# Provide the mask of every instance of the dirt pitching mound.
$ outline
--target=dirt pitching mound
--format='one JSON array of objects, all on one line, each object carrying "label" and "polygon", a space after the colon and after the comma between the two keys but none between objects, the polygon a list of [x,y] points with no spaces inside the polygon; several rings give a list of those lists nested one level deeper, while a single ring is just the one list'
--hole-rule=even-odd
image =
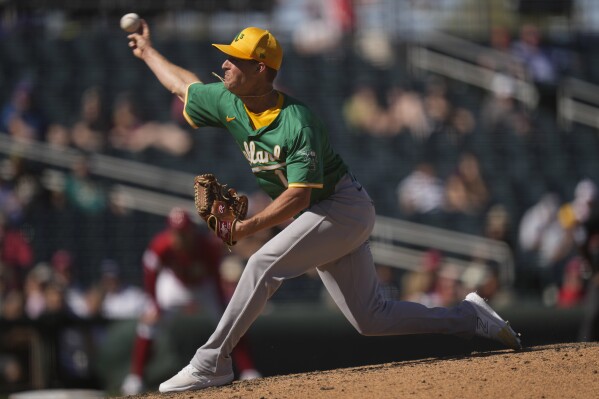
[{"label": "dirt pitching mound", "polygon": [[343,369],[271,377],[247,381],[235,381],[232,385],[191,392],[166,394],[148,393],[131,397],[141,399],[199,399],[203,398],[220,399],[280,399],[325,398],[329,399],[346,398],[544,398],[595,398],[599,390],[599,343],[573,343],[531,347],[518,352],[510,351],[476,352],[467,356],[447,358],[433,358]]}]

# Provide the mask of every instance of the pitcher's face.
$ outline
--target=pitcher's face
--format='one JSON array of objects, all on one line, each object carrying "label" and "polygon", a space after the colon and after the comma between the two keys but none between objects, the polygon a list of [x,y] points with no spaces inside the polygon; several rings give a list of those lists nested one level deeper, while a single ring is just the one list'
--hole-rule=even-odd
[{"label": "pitcher's face", "polygon": [[234,94],[241,96],[247,96],[255,94],[254,90],[257,86],[260,69],[260,63],[253,60],[246,60],[230,57],[223,62],[222,67],[224,74],[224,83],[225,87]]}]

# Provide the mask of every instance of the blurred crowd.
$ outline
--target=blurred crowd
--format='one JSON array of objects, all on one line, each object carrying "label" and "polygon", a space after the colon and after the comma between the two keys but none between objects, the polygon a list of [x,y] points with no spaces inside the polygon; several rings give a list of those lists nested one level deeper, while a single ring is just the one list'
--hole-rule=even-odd
[{"label": "blurred crowd", "polygon": [[[397,181],[395,188],[397,210],[395,214],[403,219],[502,241],[512,250],[516,260],[516,283],[521,293],[534,292],[549,306],[573,306],[582,303],[592,267],[579,249],[585,239],[579,231],[596,206],[598,170],[595,163],[586,159],[585,151],[577,153],[575,141],[586,136],[560,132],[555,120],[556,92],[560,78],[580,72],[580,54],[544,42],[539,27],[528,23],[521,26],[516,37],[503,27],[491,29],[488,47],[491,51],[481,53],[476,62],[495,73],[492,90],[483,95],[475,95],[436,76],[399,84],[379,85],[368,80],[358,81],[351,94],[343,103],[343,115],[353,141],[373,158],[392,152],[397,159],[393,171],[397,179],[386,179],[385,183]],[[517,79],[530,80],[540,93],[540,102],[535,109],[517,99],[515,88]],[[456,268],[449,265],[443,275],[458,285],[466,280]],[[594,137],[585,143],[589,146],[589,158],[599,150],[599,140]],[[488,266],[487,283],[498,288],[492,264]],[[451,298],[458,301],[464,291],[457,290]]]},{"label": "blurred crowd", "polygon": [[[480,65],[498,72],[493,91],[474,93],[437,76],[416,77],[387,85],[359,74],[340,106],[341,122],[331,128],[337,141],[341,125],[343,139],[357,156],[349,155],[350,163],[378,199],[383,214],[505,242],[517,256],[517,282],[523,291],[532,288],[547,295],[547,303],[555,304],[559,295],[551,293],[565,282],[564,272],[582,268],[568,265],[576,250],[569,233],[572,222],[565,223],[563,206],[579,202],[580,186],[586,187],[586,198],[594,199],[597,174],[583,159],[572,159],[577,165],[571,171],[564,167],[572,156],[562,144],[567,140],[548,115],[516,100],[513,79],[529,78],[541,89],[554,88],[562,75],[579,69],[579,57],[545,44],[536,25],[523,24],[514,38],[505,27],[491,30],[487,48],[509,55],[512,63],[499,65],[498,58],[484,53],[478,60]],[[127,206],[127,198],[111,190],[106,180],[90,173],[94,153],[148,162],[167,159],[178,168],[192,165],[196,141],[181,115],[181,104],[173,98],[166,101],[170,122],[157,121],[144,107],[143,99],[126,89],[108,97],[101,86],[90,86],[81,92],[76,111],[68,118],[53,118],[36,100],[42,87],[29,77],[16,82],[0,113],[0,131],[19,145],[43,141],[55,150],[77,150],[69,169],[61,172],[5,152],[0,170],[0,206],[6,251],[2,271],[2,304],[24,302],[12,290],[23,292],[30,270],[52,281],[45,267],[58,251],[71,251],[76,264],[81,251],[93,254],[82,279],[88,284],[99,277],[94,272],[108,255],[124,265],[126,271],[137,266],[143,243],[125,257],[124,239],[135,234],[132,212]],[[325,6],[318,2],[296,3],[304,12],[287,15],[310,15],[295,30],[316,34],[308,21],[339,32],[326,34],[331,43],[298,33],[292,39],[295,57],[329,56],[364,16],[344,2],[335,2]],[[361,55],[377,69],[386,69],[367,52]],[[282,85],[298,91],[284,75]],[[73,226],[73,220],[81,221],[82,226]],[[598,143],[592,138],[587,149]],[[388,162],[393,162],[394,170],[388,170]],[[127,273],[137,279],[140,273]],[[546,219],[539,221],[541,212]]]},{"label": "blurred crowd", "polygon": [[136,155],[148,149],[154,149],[175,156],[183,156],[191,150],[192,143],[188,131],[182,128],[182,120],[177,108],[173,106],[172,122],[162,123],[144,115],[140,107],[140,102],[132,93],[125,91],[118,93],[109,105],[100,87],[92,86],[83,91],[80,101],[79,110],[66,120],[59,120],[49,117],[35,100],[38,87],[26,77],[16,85],[8,102],[4,105],[0,118],[0,130],[18,142],[45,141],[56,149],[73,148],[87,154],[100,153],[135,159]]}]

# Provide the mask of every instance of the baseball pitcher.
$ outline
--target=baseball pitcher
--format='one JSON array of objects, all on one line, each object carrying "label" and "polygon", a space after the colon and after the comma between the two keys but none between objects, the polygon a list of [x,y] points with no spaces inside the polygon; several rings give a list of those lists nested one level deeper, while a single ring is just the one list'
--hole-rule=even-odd
[{"label": "baseball pitcher", "polygon": [[341,157],[331,148],[327,130],[322,121],[302,102],[274,88],[274,82],[283,60],[283,50],[271,32],[255,27],[244,28],[229,44],[214,44],[225,56],[222,82],[204,83],[195,74],[171,63],[152,46],[148,24],[142,20],[142,31],[128,36],[129,44],[135,56],[143,60],[164,86],[184,101],[184,116],[192,127],[212,126],[224,128],[232,135],[261,187],[274,200],[264,210],[246,219],[236,217],[234,212],[227,213],[224,207],[210,216],[210,228],[229,245],[263,229],[270,228],[293,218],[291,223],[256,252],[249,260],[232,297],[215,331],[205,344],[199,348],[187,366],[159,387],[160,392],[185,391],[227,384],[233,380],[231,353],[239,340],[261,313],[267,301],[284,281],[316,268],[324,285],[349,322],[363,335],[387,335],[439,333],[470,337],[478,335],[497,340],[511,348],[520,349],[520,340],[508,324],[491,309],[480,296],[473,292],[454,308],[428,308],[418,303],[386,300],[380,291],[368,242],[375,220],[375,209],[366,189],[356,180]]}]

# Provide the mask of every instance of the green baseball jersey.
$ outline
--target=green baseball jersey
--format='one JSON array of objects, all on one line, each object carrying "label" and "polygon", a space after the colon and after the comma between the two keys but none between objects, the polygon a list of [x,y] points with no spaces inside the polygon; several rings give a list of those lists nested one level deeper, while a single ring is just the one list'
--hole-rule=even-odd
[{"label": "green baseball jersey", "polygon": [[312,187],[311,204],[327,198],[333,193],[335,185],[348,169],[340,156],[333,151],[329,143],[328,132],[323,124],[306,105],[285,94],[279,115],[267,126],[255,130],[243,103],[239,98],[227,90],[222,83],[205,84],[198,82],[188,86],[185,100],[184,115],[192,127],[210,126],[226,128],[233,136],[242,152],[248,161],[260,187],[273,199],[277,197],[288,187]]}]

